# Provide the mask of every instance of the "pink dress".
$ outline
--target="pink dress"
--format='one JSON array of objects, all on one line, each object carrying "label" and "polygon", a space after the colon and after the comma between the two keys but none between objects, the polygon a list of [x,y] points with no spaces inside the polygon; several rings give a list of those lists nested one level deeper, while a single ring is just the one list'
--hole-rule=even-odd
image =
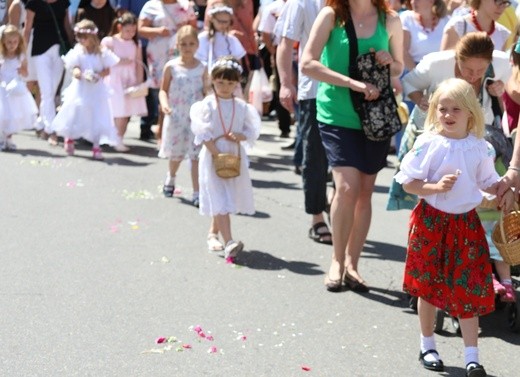
[{"label": "pink dress", "polygon": [[[124,94],[125,88],[138,84],[136,73],[138,69],[142,69],[140,64],[136,63],[132,64],[123,64],[119,63],[111,68],[110,73],[105,79],[105,83],[108,85],[112,92],[110,98],[111,105],[113,114],[115,118],[122,118],[129,117],[134,115],[139,116],[143,116],[147,115],[147,109],[144,97],[133,98]],[[115,37],[106,37],[102,40],[101,44],[113,51],[120,59],[126,58],[135,60],[137,55],[137,49],[141,45],[137,46],[133,40],[125,40]]]}]

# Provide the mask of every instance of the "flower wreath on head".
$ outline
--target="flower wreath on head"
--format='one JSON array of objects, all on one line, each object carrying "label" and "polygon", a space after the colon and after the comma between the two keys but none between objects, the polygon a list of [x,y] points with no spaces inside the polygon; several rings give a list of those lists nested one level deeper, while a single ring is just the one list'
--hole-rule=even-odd
[{"label": "flower wreath on head", "polygon": [[223,5],[219,5],[206,11],[209,15],[212,15],[218,13],[223,13],[221,12],[227,13],[231,15],[233,15],[233,10],[231,7]]},{"label": "flower wreath on head", "polygon": [[217,67],[223,67],[236,70],[241,74],[243,73],[243,69],[241,65],[235,61],[222,59],[223,60],[217,60],[214,64],[211,69],[212,73]]},{"label": "flower wreath on head", "polygon": [[99,30],[98,29],[96,26],[94,29],[80,28],[76,26],[75,28],[74,26],[74,33],[77,34],[86,34],[97,35]]}]

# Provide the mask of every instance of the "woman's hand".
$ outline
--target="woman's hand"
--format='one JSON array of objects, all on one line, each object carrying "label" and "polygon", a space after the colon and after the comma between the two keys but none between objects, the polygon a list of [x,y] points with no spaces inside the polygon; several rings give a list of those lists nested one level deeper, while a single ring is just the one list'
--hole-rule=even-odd
[{"label": "woman's hand", "polygon": [[375,57],[378,64],[383,66],[391,64],[394,60],[392,56],[388,51],[380,50],[375,53]]},{"label": "woman's hand", "polygon": [[490,95],[498,97],[501,97],[505,90],[505,86],[503,82],[499,80],[500,81],[495,81],[491,83],[489,83],[486,87]]},{"label": "woman's hand", "polygon": [[375,86],[369,83],[366,83],[350,79],[351,86],[349,87],[353,90],[364,94],[364,99],[368,101],[371,101],[376,99],[379,97],[380,93],[379,89]]},{"label": "woman's hand", "polygon": [[504,200],[504,196],[509,192],[511,188],[514,188],[514,195],[516,199],[518,199],[518,195],[520,191],[520,172],[515,170],[509,169],[506,173],[498,183],[496,195],[500,204]]},{"label": "woman's hand", "polygon": [[157,36],[160,37],[168,37],[172,34],[170,29],[164,26],[160,26],[162,27],[157,27],[156,32],[157,30]]},{"label": "woman's hand", "polygon": [[428,111],[429,106],[429,102],[426,96],[422,96],[422,97],[416,105],[423,111],[425,112]]}]

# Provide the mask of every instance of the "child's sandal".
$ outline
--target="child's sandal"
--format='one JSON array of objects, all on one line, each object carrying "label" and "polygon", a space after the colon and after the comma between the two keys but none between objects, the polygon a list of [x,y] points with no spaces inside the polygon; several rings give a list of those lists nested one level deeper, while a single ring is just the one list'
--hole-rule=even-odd
[{"label": "child's sandal", "polygon": [[209,233],[207,239],[208,251],[213,252],[222,251],[224,248],[223,244],[222,244],[218,238],[218,235],[214,233]]},{"label": "child's sandal", "polygon": [[163,188],[163,192],[164,196],[168,198],[173,197],[175,189],[175,186],[171,185],[164,185]]}]

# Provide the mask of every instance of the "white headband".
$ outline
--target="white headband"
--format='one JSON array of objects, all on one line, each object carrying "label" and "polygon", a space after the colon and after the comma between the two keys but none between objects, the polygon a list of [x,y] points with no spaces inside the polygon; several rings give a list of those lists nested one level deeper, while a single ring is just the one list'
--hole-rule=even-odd
[{"label": "white headband", "polygon": [[88,34],[97,35],[98,33],[98,29],[97,27],[93,29],[79,28],[77,26],[75,27],[74,28],[74,33],[77,34]]},{"label": "white headband", "polygon": [[223,12],[233,15],[233,9],[230,7],[222,5],[221,5],[206,11],[210,15]]},{"label": "white headband", "polygon": [[241,75],[243,72],[242,66],[238,63],[231,60],[221,59],[216,61],[214,65],[212,66],[211,71],[212,72],[218,67],[223,67],[237,70]]}]

